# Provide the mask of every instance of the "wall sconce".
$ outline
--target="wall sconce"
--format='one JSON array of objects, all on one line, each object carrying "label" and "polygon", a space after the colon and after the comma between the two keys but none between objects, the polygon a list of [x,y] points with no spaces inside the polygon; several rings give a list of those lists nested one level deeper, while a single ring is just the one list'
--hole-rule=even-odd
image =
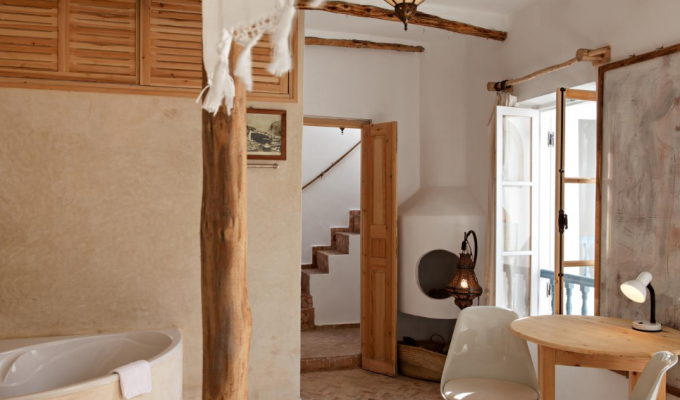
[{"label": "wall sconce", "polygon": [[[483,289],[479,284],[474,271],[477,259],[478,250],[476,233],[472,230],[464,234],[464,239],[461,246],[461,251],[457,271],[453,279],[446,288],[447,292],[455,299],[455,303],[461,310],[468,307],[472,306],[474,299],[479,297],[483,293]],[[471,247],[467,237],[473,235],[475,251],[473,260]]]}]

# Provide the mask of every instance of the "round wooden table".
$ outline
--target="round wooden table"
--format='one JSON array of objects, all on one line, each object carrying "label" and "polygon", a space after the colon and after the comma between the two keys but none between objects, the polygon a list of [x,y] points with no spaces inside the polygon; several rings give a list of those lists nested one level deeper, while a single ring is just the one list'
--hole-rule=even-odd
[{"label": "round wooden table", "polygon": [[[553,315],[522,318],[513,322],[510,328],[516,336],[537,344],[539,349],[538,377],[542,400],[555,400],[555,366],[559,365],[597,368],[629,372],[631,392],[639,376],[653,354],[659,351],[666,350],[680,355],[680,331],[665,327],[662,332],[654,333],[639,332],[632,329],[632,321],[626,319],[603,317]],[[659,400],[666,400],[666,377],[664,376],[658,397]]]}]

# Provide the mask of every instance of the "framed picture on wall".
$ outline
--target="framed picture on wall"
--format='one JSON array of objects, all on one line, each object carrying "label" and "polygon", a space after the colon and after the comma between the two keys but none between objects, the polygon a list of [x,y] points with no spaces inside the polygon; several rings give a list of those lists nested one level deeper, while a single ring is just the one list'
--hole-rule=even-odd
[{"label": "framed picture on wall", "polygon": [[278,110],[256,109],[251,108],[247,110],[247,131],[248,139],[247,143],[249,160],[286,160],[286,110]]}]

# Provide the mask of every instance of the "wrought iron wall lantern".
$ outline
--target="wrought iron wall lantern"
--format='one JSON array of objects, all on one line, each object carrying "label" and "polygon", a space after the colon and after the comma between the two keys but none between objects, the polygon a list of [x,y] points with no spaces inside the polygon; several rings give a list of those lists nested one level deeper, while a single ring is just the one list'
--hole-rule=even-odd
[{"label": "wrought iron wall lantern", "polygon": [[408,30],[408,23],[411,18],[416,14],[418,6],[426,0],[384,0],[388,3],[395,8],[395,12],[398,18],[404,23],[404,27],[405,31]]},{"label": "wrought iron wall lantern", "polygon": [[[455,303],[461,310],[468,307],[472,306],[474,299],[479,297],[484,292],[478,281],[474,271],[477,259],[478,249],[476,233],[472,230],[464,234],[464,239],[461,246],[461,251],[456,273],[453,279],[446,288],[447,292],[455,299]],[[474,240],[474,259],[472,255],[472,250],[468,239],[471,234]]]}]

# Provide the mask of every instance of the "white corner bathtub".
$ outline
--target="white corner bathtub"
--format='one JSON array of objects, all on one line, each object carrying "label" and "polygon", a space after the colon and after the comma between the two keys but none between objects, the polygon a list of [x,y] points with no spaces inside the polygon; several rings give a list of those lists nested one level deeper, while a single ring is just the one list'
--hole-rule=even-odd
[{"label": "white corner bathtub", "polygon": [[118,400],[123,398],[120,391],[118,374],[109,374],[113,369],[138,360],[148,360],[151,366],[153,392],[134,398],[141,400],[182,400],[182,336],[177,329],[153,331],[142,331],[84,336],[5,340],[0,341],[0,399],[27,400],[55,399],[70,400]]}]

